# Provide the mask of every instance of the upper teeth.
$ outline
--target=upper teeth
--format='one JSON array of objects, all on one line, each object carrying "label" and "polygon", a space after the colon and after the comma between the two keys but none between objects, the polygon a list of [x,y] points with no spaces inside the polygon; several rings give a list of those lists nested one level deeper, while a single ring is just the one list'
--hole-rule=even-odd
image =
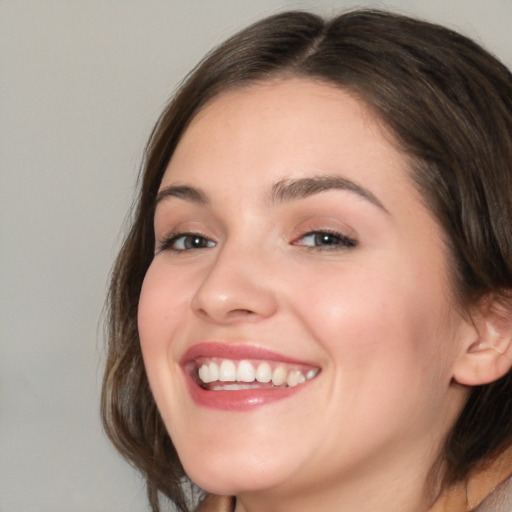
[{"label": "upper teeth", "polygon": [[279,364],[273,369],[270,363],[265,361],[254,364],[247,360],[236,361],[224,359],[218,362],[213,361],[205,362],[201,365],[198,371],[198,377],[202,383],[207,384],[218,381],[223,382],[234,382],[251,383],[255,381],[262,383],[271,383],[275,386],[286,386],[293,387],[313,378],[318,374],[319,369],[312,369],[305,371]]}]

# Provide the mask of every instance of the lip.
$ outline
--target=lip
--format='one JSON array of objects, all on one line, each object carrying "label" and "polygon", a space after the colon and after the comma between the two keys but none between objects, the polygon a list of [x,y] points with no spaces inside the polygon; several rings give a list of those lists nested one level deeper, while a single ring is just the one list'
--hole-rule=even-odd
[{"label": "lip", "polygon": [[236,360],[262,360],[278,362],[300,366],[308,366],[318,369],[318,365],[285,356],[259,347],[248,345],[225,344],[216,342],[202,342],[189,348],[180,360],[180,365],[183,371],[189,393],[196,404],[202,407],[228,411],[246,411],[288,398],[307,388],[311,381],[298,386],[292,387],[268,389],[249,389],[234,391],[212,391],[202,388],[193,377],[190,367],[196,366],[195,361],[202,358],[216,358]]}]

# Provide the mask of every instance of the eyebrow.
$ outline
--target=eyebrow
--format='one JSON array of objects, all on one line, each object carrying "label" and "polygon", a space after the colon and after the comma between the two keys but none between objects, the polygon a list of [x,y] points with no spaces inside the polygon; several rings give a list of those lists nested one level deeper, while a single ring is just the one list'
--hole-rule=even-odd
[{"label": "eyebrow", "polygon": [[199,204],[207,204],[209,201],[207,195],[200,189],[191,186],[183,185],[170,185],[172,186],[165,187],[158,192],[155,203],[156,205],[165,199],[171,197],[177,198]]},{"label": "eyebrow", "polygon": [[[303,199],[319,193],[331,190],[345,190],[356,194],[381,209],[389,215],[389,212],[379,199],[370,191],[353,181],[343,177],[328,175],[300,178],[286,178],[279,181],[273,185],[270,196],[273,203],[279,203]],[[208,204],[209,200],[207,194],[199,188],[186,185],[170,185],[160,190],[157,195],[155,205],[167,198],[172,197],[202,205]]]},{"label": "eyebrow", "polygon": [[290,201],[301,199],[323,192],[331,190],[343,190],[355,193],[360,197],[368,201],[388,214],[390,213],[383,204],[372,192],[353,181],[343,177],[328,175],[292,179],[283,179],[276,183],[272,188],[271,199],[275,203]]}]

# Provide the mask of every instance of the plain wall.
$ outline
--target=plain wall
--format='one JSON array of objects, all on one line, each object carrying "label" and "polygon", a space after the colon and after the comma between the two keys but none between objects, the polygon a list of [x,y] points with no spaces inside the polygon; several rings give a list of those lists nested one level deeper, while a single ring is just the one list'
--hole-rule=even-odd
[{"label": "plain wall", "polygon": [[512,0],[433,0],[360,3],[340,1],[294,2],[262,0],[0,0],[0,301],[0,512],[109,512],[146,510],[143,482],[112,449],[101,430],[98,412],[103,346],[100,318],[109,271],[121,238],[121,227],[134,193],[135,180],[145,141],[159,112],[176,85],[206,51],[249,22],[285,8],[311,8],[328,15],[352,6],[391,7],[460,29],[497,54],[510,67],[512,63]]}]

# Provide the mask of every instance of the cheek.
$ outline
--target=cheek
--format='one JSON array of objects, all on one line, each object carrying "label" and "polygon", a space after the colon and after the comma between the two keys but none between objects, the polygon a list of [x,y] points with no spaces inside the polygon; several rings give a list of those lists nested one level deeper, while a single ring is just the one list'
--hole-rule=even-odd
[{"label": "cheek", "polygon": [[170,412],[176,409],[177,404],[184,393],[180,378],[181,372],[178,362],[172,355],[183,336],[183,319],[187,318],[186,308],[189,301],[186,293],[176,293],[184,284],[177,272],[170,272],[164,262],[157,261],[152,264],[147,272],[142,286],[138,309],[138,329],[145,369],[152,392],[165,424],[169,430],[172,424],[172,416]]},{"label": "cheek", "polygon": [[170,352],[174,346],[179,326],[178,318],[185,318],[184,308],[187,302],[185,294],[176,292],[180,287],[179,276],[169,273],[161,262],[154,262],[149,268],[144,279],[139,300],[138,311],[138,330],[144,362],[149,381],[156,397],[158,393],[159,381],[169,374],[170,362]]},{"label": "cheek", "polygon": [[[343,286],[332,287],[329,295],[310,287],[311,295],[308,305],[309,330],[327,353],[331,378],[329,393],[332,402],[343,405],[336,414],[344,417],[349,410],[352,420],[358,424],[358,432],[373,438],[379,437],[374,428],[379,424],[383,436],[394,433],[405,436],[407,431],[423,434],[436,424],[450,385],[451,377],[451,356],[443,346],[449,341],[438,335],[442,331],[449,338],[448,325],[440,326],[443,317],[436,292],[419,293],[414,281],[402,281],[399,277],[380,272],[372,276],[368,272],[358,278],[354,274],[343,279]],[[344,437],[356,435],[350,430],[341,432]]]},{"label": "cheek", "polygon": [[403,265],[387,265],[383,261],[381,265],[355,267],[339,273],[329,272],[329,279],[313,279],[307,284],[308,294],[301,305],[308,328],[325,347],[335,365],[340,365],[345,372],[363,374],[372,372],[372,378],[379,374],[387,374],[387,379],[401,379],[414,378],[417,382],[419,370],[428,378],[427,373],[436,373],[443,339],[439,334],[448,335],[449,326],[444,324],[442,284],[431,281],[427,284],[422,282],[422,272],[413,268],[408,269]]},{"label": "cheek", "polygon": [[169,272],[164,262],[153,262],[146,273],[143,283],[139,300],[138,311],[138,327],[143,349],[149,349],[148,345],[158,345],[169,339],[170,333],[176,326],[176,319],[180,317],[188,300],[182,277],[176,272]]},{"label": "cheek", "polygon": [[139,336],[144,356],[150,353],[158,350],[159,346],[165,338],[165,332],[168,314],[167,313],[169,307],[167,294],[164,287],[158,286],[150,271],[149,271],[144,280],[139,301],[138,310],[138,324]]}]

